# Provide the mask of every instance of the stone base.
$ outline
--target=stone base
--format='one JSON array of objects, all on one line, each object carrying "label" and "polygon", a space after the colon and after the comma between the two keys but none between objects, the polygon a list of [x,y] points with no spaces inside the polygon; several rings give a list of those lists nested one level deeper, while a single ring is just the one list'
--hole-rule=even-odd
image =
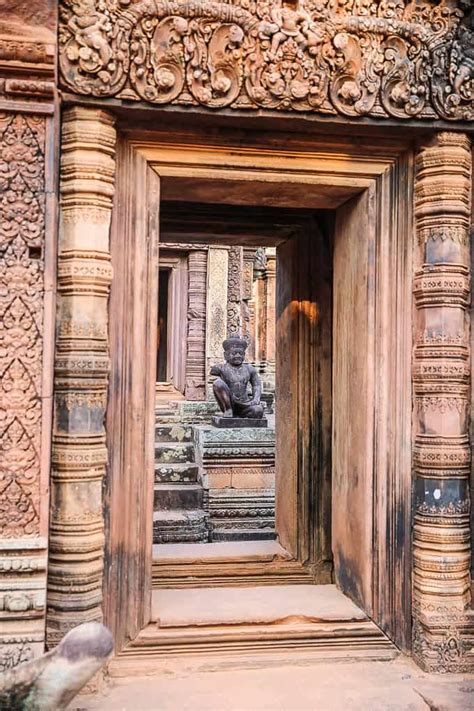
[{"label": "stone base", "polygon": [[244,531],[238,528],[225,530],[222,530],[218,529],[212,531],[211,538],[212,542],[240,542],[251,541],[276,540],[276,535],[275,531],[268,531],[257,529],[253,529]]},{"label": "stone base", "polygon": [[215,427],[224,428],[242,428],[246,427],[259,428],[263,428],[268,426],[268,420],[265,418],[255,419],[257,418],[242,418],[234,417],[212,416],[212,423]]}]

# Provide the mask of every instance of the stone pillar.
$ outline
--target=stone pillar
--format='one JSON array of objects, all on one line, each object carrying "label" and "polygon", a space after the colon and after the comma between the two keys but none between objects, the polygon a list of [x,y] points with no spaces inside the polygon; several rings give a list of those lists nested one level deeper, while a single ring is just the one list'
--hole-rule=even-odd
[{"label": "stone pillar", "polygon": [[270,389],[274,389],[275,385],[275,303],[276,291],[275,287],[276,267],[276,256],[274,248],[267,248],[265,256],[265,268],[259,272],[257,290],[257,306],[258,310],[257,323],[257,351],[256,358],[260,372],[264,375]]},{"label": "stone pillar", "polygon": [[53,461],[51,487],[50,550],[48,592],[47,640],[50,646],[55,645],[67,631],[79,623],[102,620],[102,587],[104,544],[104,526],[102,491],[107,455],[104,419],[106,409],[109,365],[108,348],[108,297],[112,274],[109,250],[109,233],[114,185],[114,157],[116,137],[113,118],[103,110],[76,107],[65,111],[62,126],[60,204],[60,241],[59,245],[57,335],[55,367],[55,412],[53,432]]},{"label": "stone pillar", "polygon": [[[222,342],[227,336],[228,269],[229,257],[229,247],[210,247],[208,255],[207,295],[206,342],[206,378],[209,383],[209,374],[211,366],[217,362],[221,362],[223,358]],[[212,390],[208,388],[208,397],[214,401]]]},{"label": "stone pillar", "polygon": [[432,143],[418,153],[415,193],[415,210],[417,238],[414,287],[416,311],[413,375],[414,395],[414,489],[413,584],[414,626],[413,651],[416,661],[427,671],[460,672],[474,669],[474,618],[470,609],[470,506],[469,487],[470,465],[469,423],[470,415],[470,359],[469,336],[470,270],[469,228],[470,212],[471,157],[469,140],[464,134],[439,133]]},{"label": "stone pillar", "polygon": [[242,323],[241,330],[241,335],[249,344],[247,351],[247,359],[252,363],[255,359],[255,339],[252,334],[255,317],[255,306],[253,300],[254,263],[256,252],[255,247],[243,247],[243,254],[242,289],[241,316]]},{"label": "stone pillar", "polygon": [[206,369],[206,352],[205,348],[206,338],[206,297],[207,265],[208,255],[207,250],[194,250],[189,253],[188,260],[188,335],[186,365],[186,377],[185,396],[187,400],[205,400]]}]

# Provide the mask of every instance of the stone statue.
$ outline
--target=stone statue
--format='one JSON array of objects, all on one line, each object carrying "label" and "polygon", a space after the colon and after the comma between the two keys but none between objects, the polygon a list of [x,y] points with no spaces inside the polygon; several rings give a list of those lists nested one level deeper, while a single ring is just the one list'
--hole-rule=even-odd
[{"label": "stone statue", "polygon": [[[225,363],[214,365],[211,369],[211,375],[217,376],[213,386],[214,395],[224,416],[212,418],[215,425],[224,427],[257,426],[266,426],[267,422],[263,417],[263,407],[260,401],[261,395],[261,382],[256,370],[252,365],[244,362],[247,343],[242,338],[232,337],[223,342]],[[249,385],[251,389],[251,396],[249,392]]]}]

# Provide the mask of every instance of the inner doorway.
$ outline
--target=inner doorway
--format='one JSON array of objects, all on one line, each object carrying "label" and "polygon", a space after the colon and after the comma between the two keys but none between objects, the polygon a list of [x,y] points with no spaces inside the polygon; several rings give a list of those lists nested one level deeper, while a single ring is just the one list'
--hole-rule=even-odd
[{"label": "inner doorway", "polygon": [[[334,577],[341,591],[357,604],[370,628],[361,635],[382,642],[380,627],[394,639],[407,638],[407,611],[406,562],[386,554],[394,539],[396,550],[406,550],[393,535],[402,520],[405,526],[409,487],[397,479],[392,487],[386,477],[394,470],[384,462],[404,459],[410,423],[404,408],[409,401],[409,368],[400,370],[400,359],[387,357],[388,353],[400,352],[405,367],[411,350],[399,346],[410,341],[407,323],[400,324],[399,313],[405,313],[410,294],[406,282],[392,290],[392,277],[407,274],[406,217],[379,210],[382,201],[395,193],[401,171],[391,171],[384,160],[364,164],[363,178],[353,178],[359,169],[346,152],[338,183],[331,175],[321,190],[321,176],[326,156],[309,152],[298,159],[304,167],[299,175],[295,158],[264,150],[246,152],[242,145],[232,150],[218,144],[211,149],[180,148],[144,143],[129,149],[139,150],[140,160],[131,160],[143,177],[133,184],[147,186],[145,203],[134,206],[141,216],[140,230],[133,232],[136,241],[148,234],[148,244],[158,243],[159,230],[158,215],[166,202],[175,203],[184,200],[211,205],[239,205],[295,210],[333,210],[334,259],[328,261],[310,249],[319,242],[303,234],[282,241],[280,264],[286,275],[277,302],[277,322],[286,345],[280,371],[288,374],[281,382],[287,384],[276,400],[284,403],[283,435],[277,437],[277,534],[286,558],[277,561],[274,556],[243,561],[217,560],[220,573],[245,569],[237,584],[283,582],[285,574],[290,584],[322,574],[313,548],[324,540],[306,527],[329,525],[334,557]],[[331,385],[333,406],[329,426],[330,449],[339,453],[330,469],[332,501],[328,518],[316,508],[323,498],[301,485],[318,467],[323,446],[315,447],[324,396],[315,388],[323,361],[331,363],[330,355],[315,360],[317,330],[321,322],[320,297],[311,290],[325,281],[313,277],[329,265],[334,265],[334,341],[334,376],[323,380]],[[158,273],[157,256],[140,248],[137,273],[152,283]],[[147,457],[155,427],[155,411],[147,404]],[[167,571],[184,588],[186,575],[177,564]],[[140,607],[141,621],[156,621],[156,613]],[[387,438],[385,433],[390,422],[396,423],[396,436]],[[151,542],[151,517],[147,519],[145,540]],[[216,572],[216,566],[208,560],[205,578]],[[404,604],[398,608],[392,604],[403,589]],[[142,372],[135,374],[146,389],[148,380]],[[139,636],[132,646],[136,653],[145,638]],[[145,567],[140,586],[149,590]],[[164,572],[152,564],[155,581]],[[391,514],[401,504],[396,524]],[[299,180],[306,185],[303,191],[294,187]],[[149,487],[146,511],[151,514]],[[394,294],[393,301],[383,300],[385,294]],[[193,176],[185,164],[191,158]],[[278,461],[286,463],[285,475]],[[144,561],[151,561],[144,547]],[[406,206],[396,202],[395,211]],[[318,344],[327,351],[327,341]],[[145,291],[142,277],[139,292]],[[404,622],[400,625],[400,608]]]}]

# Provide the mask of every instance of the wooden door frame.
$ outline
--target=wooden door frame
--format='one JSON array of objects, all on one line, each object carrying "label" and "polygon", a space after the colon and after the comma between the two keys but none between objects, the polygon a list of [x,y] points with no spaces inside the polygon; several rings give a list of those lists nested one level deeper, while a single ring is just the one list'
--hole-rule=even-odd
[{"label": "wooden door frame", "polygon": [[[213,147],[200,145],[199,135],[191,133],[180,142],[172,144],[170,134],[140,135],[123,133],[117,154],[117,187],[111,234],[111,250],[115,276],[111,288],[110,313],[115,315],[110,328],[111,384],[107,421],[109,449],[105,595],[105,620],[115,633],[117,649],[136,636],[150,618],[152,550],[153,460],[154,407],[151,403],[150,379],[154,387],[154,340],[150,324],[157,320],[150,297],[156,290],[160,178],[190,181],[239,181],[240,187],[271,184],[272,190],[291,193],[312,191],[321,196],[321,205],[334,208],[367,190],[371,191],[374,209],[376,279],[373,284],[376,306],[374,355],[377,371],[373,405],[375,430],[373,517],[377,533],[374,539],[373,598],[374,618],[401,648],[409,647],[411,615],[410,605],[411,447],[411,306],[412,194],[413,170],[411,145],[382,139],[376,146],[366,138],[356,141],[332,138],[294,139],[294,147],[287,136],[249,134],[244,146],[241,134],[232,147],[232,135],[216,137]],[[129,270],[129,259],[136,267]]]}]

